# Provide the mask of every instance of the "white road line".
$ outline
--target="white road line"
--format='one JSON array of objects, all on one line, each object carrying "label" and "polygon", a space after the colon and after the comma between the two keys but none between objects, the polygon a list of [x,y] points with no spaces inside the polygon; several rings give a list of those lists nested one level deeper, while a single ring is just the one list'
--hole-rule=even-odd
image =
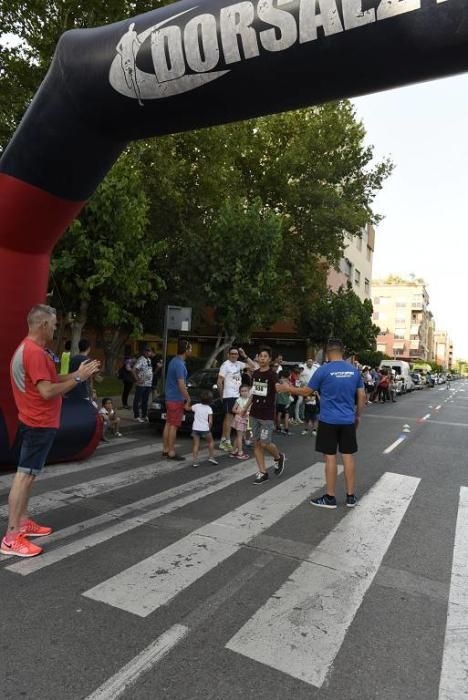
[{"label": "white road line", "polygon": [[[77,524],[56,533],[55,539],[70,536],[86,528],[96,526],[114,520],[119,521],[109,527],[52,550],[44,552],[41,556],[16,562],[6,568],[11,571],[25,576],[91,548],[153,520],[168,514],[184,506],[214,493],[244,479],[251,474],[254,464],[253,460],[243,462],[233,465],[228,469],[215,472],[197,480],[188,482],[160,493],[121,507],[85,522]],[[175,499],[157,508],[147,511],[137,512],[133,517],[123,520],[118,520],[131,513],[169,499]],[[47,538],[47,545],[54,540],[54,534]]]},{"label": "white road line", "polygon": [[441,409],[441,405],[437,405],[439,406],[436,406],[435,410],[437,411]]},{"label": "white road line", "polygon": [[[139,447],[102,455],[95,456],[88,460],[77,462],[69,462],[61,464],[46,466],[44,473],[37,478],[36,483],[41,483],[42,481],[68,474],[112,465],[139,457],[142,457],[153,454],[161,447],[162,443],[160,442]],[[15,473],[6,475],[0,477],[0,487],[8,489],[11,485]]]},{"label": "white road line", "polygon": [[281,482],[263,494],[194,532],[144,560],[87,591],[83,595],[143,617],[147,616],[166,603],[239,550],[241,546],[265,530],[302,503],[310,491],[314,491],[323,485],[323,463],[317,463],[302,472]]},{"label": "white road line", "polygon": [[468,697],[468,687],[467,683],[468,673],[468,488],[462,487],[460,491],[451,577],[446,630],[439,693],[439,700],[461,700]]},{"label": "white road line", "polygon": [[118,672],[91,694],[84,700],[116,700],[129,690],[138,680],[141,676],[149,671],[159,662],[178,644],[189,634],[189,628],[182,625],[176,624],[165,632],[135,657]]},{"label": "white road line", "polygon": [[393,443],[383,451],[383,454],[388,454],[390,453],[397,447],[406,439],[405,436],[401,436]]},{"label": "white road line", "polygon": [[[187,467],[187,462],[174,464],[174,462],[163,459],[138,468],[134,468],[121,472],[53,491],[46,492],[30,499],[28,510],[32,514],[47,512],[68,505],[120,489],[167,473],[176,471]],[[7,517],[8,505],[2,505],[0,509],[0,517]]]},{"label": "white road line", "polygon": [[422,422],[428,420],[431,416],[430,412],[429,414],[427,414],[421,418],[420,417],[419,422]]},{"label": "white road line", "polygon": [[112,442],[109,442],[101,441],[98,445],[96,449],[101,449],[106,447],[110,447],[114,445],[119,446],[123,444],[131,443],[137,441],[137,438],[121,437],[120,438],[116,438],[115,441],[112,438]]},{"label": "white road line", "polygon": [[317,687],[322,686],[354,618],[411,501],[420,479],[386,472],[362,500],[356,509],[342,520],[275,593],[228,643],[227,648]]}]

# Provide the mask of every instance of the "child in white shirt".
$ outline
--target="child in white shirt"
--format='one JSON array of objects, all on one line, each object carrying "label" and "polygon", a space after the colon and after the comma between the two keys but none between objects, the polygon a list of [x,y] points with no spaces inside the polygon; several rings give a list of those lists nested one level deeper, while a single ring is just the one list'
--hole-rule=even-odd
[{"label": "child in white shirt", "polygon": [[102,399],[102,406],[99,413],[103,421],[103,438],[105,441],[106,433],[110,430],[114,437],[123,437],[119,430],[120,419],[117,415],[113,407],[112,398],[106,397]]},{"label": "child in white shirt", "polygon": [[200,397],[200,403],[196,403],[191,406],[194,416],[192,431],[193,444],[192,448],[193,462],[193,467],[199,467],[198,455],[200,444],[200,438],[204,437],[207,441],[209,456],[209,461],[212,464],[217,465],[218,463],[214,457],[214,440],[211,432],[213,419],[213,411],[211,407],[212,394],[208,391],[202,391]]}]

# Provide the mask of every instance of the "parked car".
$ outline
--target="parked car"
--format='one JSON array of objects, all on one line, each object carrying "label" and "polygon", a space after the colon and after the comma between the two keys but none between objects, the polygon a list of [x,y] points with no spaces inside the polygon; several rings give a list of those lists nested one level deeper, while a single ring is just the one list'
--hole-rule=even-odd
[{"label": "parked car", "polygon": [[[219,370],[214,368],[195,371],[189,378],[187,382],[187,388],[191,399],[191,403],[194,404],[200,401],[200,392],[204,390],[210,390],[214,396],[211,405],[213,411],[213,432],[216,436],[221,434],[224,415],[222,401],[219,395],[216,382]],[[164,393],[154,398],[149,409],[148,414],[149,422],[155,425],[157,429],[163,429],[166,417],[166,407]],[[191,433],[193,421],[193,412],[190,410],[185,410],[180,431],[186,433]]]},{"label": "parked car", "polygon": [[424,379],[420,373],[416,372],[411,372],[410,375],[413,380],[415,387],[415,389],[423,389],[425,385],[425,383]]}]

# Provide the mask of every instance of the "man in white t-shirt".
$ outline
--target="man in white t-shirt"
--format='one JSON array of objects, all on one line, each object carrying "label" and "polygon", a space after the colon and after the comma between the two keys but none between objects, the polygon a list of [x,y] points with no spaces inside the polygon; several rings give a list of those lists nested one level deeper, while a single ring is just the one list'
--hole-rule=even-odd
[{"label": "man in white t-shirt", "polygon": [[[220,366],[217,382],[219,393],[223,401],[223,405],[225,414],[223,424],[223,428],[222,437],[219,445],[220,449],[227,451],[233,451],[233,446],[230,439],[233,417],[232,410],[236,401],[240,397],[241,377],[241,373],[247,364],[252,369],[256,369],[255,363],[246,354],[242,348],[231,347],[228,354],[228,359]],[[244,361],[239,361],[239,355]]]},{"label": "man in white t-shirt", "polygon": [[[299,386],[307,386],[310,380],[314,373],[320,366],[319,362],[314,362],[313,358],[308,358],[305,364],[302,369],[301,373],[299,377]],[[301,396],[299,396],[295,408],[295,417],[296,421],[303,420],[304,418],[304,398]]]},{"label": "man in white t-shirt", "polygon": [[135,392],[133,405],[134,419],[138,422],[148,422],[147,412],[148,406],[148,402],[151,391],[153,378],[153,372],[151,358],[154,353],[150,347],[145,347],[142,354],[137,360],[133,366],[131,371],[135,380]]}]

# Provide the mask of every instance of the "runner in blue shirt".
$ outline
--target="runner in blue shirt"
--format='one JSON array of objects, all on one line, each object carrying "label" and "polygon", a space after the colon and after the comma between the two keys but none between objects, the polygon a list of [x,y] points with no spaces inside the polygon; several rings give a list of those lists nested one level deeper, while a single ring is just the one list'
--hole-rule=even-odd
[{"label": "runner in blue shirt", "polygon": [[353,455],[358,451],[356,430],[366,400],[364,386],[361,374],[354,366],[343,360],[344,347],[342,341],[336,338],[332,338],[327,341],[326,351],[328,362],[320,367],[314,374],[306,387],[290,387],[290,393],[307,396],[317,390],[320,396],[320,407],[319,424],[315,449],[325,455],[326,493],[318,498],[312,499],[311,504],[318,507],[336,509],[337,450],[342,454],[346,489],[346,505],[353,508],[356,504],[355,487],[355,464]]}]

